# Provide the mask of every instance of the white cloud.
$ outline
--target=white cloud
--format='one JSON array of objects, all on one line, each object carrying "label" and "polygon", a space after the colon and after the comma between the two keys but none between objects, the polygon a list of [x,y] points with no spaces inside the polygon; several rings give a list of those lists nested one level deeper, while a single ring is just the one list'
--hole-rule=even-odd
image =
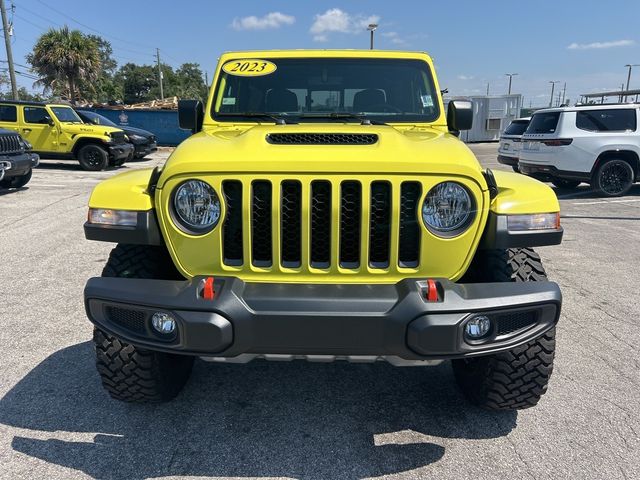
[{"label": "white cloud", "polygon": [[253,16],[249,16],[241,18],[235,18],[230,26],[237,30],[258,30],[279,28],[284,25],[292,25],[295,21],[295,17],[278,12],[271,12],[261,17]]},{"label": "white cloud", "polygon": [[339,33],[359,33],[365,31],[368,25],[372,23],[378,23],[381,18],[377,15],[369,15],[367,16],[359,14],[355,15],[350,14],[338,8],[332,8],[321,14],[316,14],[314,21],[310,29],[310,33],[313,34],[314,41],[323,42],[328,41],[328,34],[336,32]]},{"label": "white cloud", "polygon": [[572,43],[566,49],[575,50],[600,49],[605,49],[610,48],[630,46],[635,45],[635,41],[631,40],[616,40],[618,41],[599,42],[595,42],[586,44]]},{"label": "white cloud", "polygon": [[461,74],[456,77],[460,80],[470,80],[474,79],[474,76],[466,75]]},{"label": "white cloud", "polygon": [[392,32],[383,32],[381,35],[384,37],[388,38],[391,43],[398,45],[406,45],[407,41],[403,38],[396,32],[394,31],[390,31]]}]

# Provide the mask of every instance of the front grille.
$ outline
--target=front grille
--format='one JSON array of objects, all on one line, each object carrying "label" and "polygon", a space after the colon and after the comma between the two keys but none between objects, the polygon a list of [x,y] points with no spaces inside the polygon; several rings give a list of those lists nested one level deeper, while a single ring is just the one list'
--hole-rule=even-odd
[{"label": "front grille", "polygon": [[122,327],[137,333],[145,333],[146,329],[145,324],[145,312],[138,310],[134,310],[111,306],[106,306],[106,314],[110,321]]},{"label": "front grille", "polygon": [[119,131],[121,132],[115,131],[117,132],[111,132],[110,136],[112,140],[112,142],[116,144],[120,144],[125,143],[125,136],[124,132]]},{"label": "front grille", "polygon": [[19,135],[2,135],[0,138],[0,153],[14,153],[21,152],[22,148]]},{"label": "front grille", "polygon": [[283,179],[272,182],[265,180],[226,180],[221,184],[227,213],[222,226],[222,262],[229,267],[251,266],[262,268],[282,268],[301,269],[313,274],[314,269],[338,271],[337,269],[355,270],[365,268],[383,271],[396,270],[401,267],[416,268],[420,265],[420,230],[417,218],[421,187],[420,183],[413,181],[394,183],[384,180],[359,181],[350,179],[338,180],[317,179],[307,184],[296,179]]},{"label": "front grille", "polygon": [[372,145],[378,142],[378,135],[374,134],[356,134],[334,133],[273,133],[266,136],[267,142],[280,145]]},{"label": "front grille", "polygon": [[526,311],[524,312],[516,312],[500,314],[494,316],[494,320],[497,324],[497,336],[506,335],[533,326],[537,320],[537,316],[535,311]]}]

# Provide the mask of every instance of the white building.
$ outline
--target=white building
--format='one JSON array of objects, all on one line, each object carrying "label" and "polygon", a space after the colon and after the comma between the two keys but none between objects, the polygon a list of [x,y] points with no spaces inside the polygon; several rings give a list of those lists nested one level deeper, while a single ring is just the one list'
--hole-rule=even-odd
[{"label": "white building", "polygon": [[[478,142],[495,141],[499,140],[500,135],[513,119],[520,117],[523,97],[519,94],[512,94],[510,95],[472,96],[463,98],[470,99],[473,103],[474,114],[473,125],[471,130],[461,132],[460,137],[464,142]],[[449,100],[461,97],[452,97],[445,100],[445,110]]]}]

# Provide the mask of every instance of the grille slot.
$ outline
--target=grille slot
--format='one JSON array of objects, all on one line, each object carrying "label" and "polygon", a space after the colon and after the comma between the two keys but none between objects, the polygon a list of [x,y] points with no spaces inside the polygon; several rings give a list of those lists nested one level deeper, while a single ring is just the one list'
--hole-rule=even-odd
[{"label": "grille slot", "polygon": [[288,145],[309,145],[313,144],[318,145],[371,145],[378,142],[378,134],[357,134],[335,133],[273,133],[267,135],[266,139],[270,144]]},{"label": "grille slot", "polygon": [[344,181],[341,185],[340,229],[340,265],[344,268],[358,268],[360,265],[360,241],[361,219],[361,184],[356,181]]},{"label": "grille slot", "polygon": [[389,267],[391,215],[391,187],[389,183],[380,181],[371,183],[370,219],[369,232],[369,263],[372,268],[385,268]]},{"label": "grille slot", "polygon": [[223,228],[223,259],[225,264],[235,266],[243,265],[243,240],[242,235],[243,231],[242,218],[242,182],[235,180],[223,182],[223,191],[225,199],[226,211],[226,216]]},{"label": "grille slot", "polygon": [[18,135],[2,135],[0,138],[0,152],[5,153],[11,153],[20,152],[22,149]]},{"label": "grille slot", "polygon": [[418,266],[420,261],[420,227],[418,223],[418,215],[419,211],[418,204],[421,194],[421,185],[417,182],[403,182],[401,186],[399,241],[398,261],[400,267],[404,267],[413,268]]},{"label": "grille slot", "polygon": [[507,335],[534,325],[538,319],[535,311],[525,311],[523,312],[517,312],[501,314],[496,315],[494,318],[497,324],[497,336]]},{"label": "grille slot", "polygon": [[252,262],[254,266],[263,267],[268,267],[272,266],[272,198],[271,183],[268,181],[253,181],[252,186]]},{"label": "grille slot", "polygon": [[107,306],[105,310],[108,318],[114,323],[122,327],[137,333],[146,333],[145,320],[146,316],[144,311],[127,309],[113,306]]},{"label": "grille slot", "polygon": [[327,181],[313,181],[311,187],[311,256],[311,266],[317,268],[329,268],[330,264],[331,246],[331,184]]},{"label": "grille slot", "polygon": [[301,266],[301,229],[302,223],[301,219],[302,211],[301,185],[299,181],[284,181],[281,185],[281,205],[280,209],[281,231],[281,258],[283,267],[296,268]]}]

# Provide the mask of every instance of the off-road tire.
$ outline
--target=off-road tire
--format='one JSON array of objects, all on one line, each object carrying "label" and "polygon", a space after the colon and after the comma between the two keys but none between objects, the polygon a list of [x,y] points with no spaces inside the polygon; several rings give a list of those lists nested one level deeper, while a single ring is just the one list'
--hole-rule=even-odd
[{"label": "off-road tire", "polygon": [[5,188],[21,188],[25,186],[29,182],[32,177],[32,170],[29,170],[26,174],[18,176],[11,177],[5,178],[0,181],[0,187]]},{"label": "off-road tire", "polygon": [[582,182],[578,180],[570,180],[566,179],[556,178],[551,181],[552,184],[559,189],[574,189],[579,186]]},{"label": "off-road tire", "polygon": [[[96,364],[103,386],[113,398],[124,402],[143,403],[158,403],[173,399],[185,385],[191,373],[194,357],[153,351],[137,347],[99,329],[94,328],[94,340],[96,355]],[[172,280],[181,278],[164,247],[119,244],[112,251],[102,274],[103,277],[162,279]]]},{"label": "off-road tire", "polygon": [[593,188],[601,195],[607,197],[612,197],[621,196],[627,193],[634,183],[635,172],[630,164],[624,160],[611,158],[605,161],[599,165],[593,177],[592,184]]},{"label": "off-road tire", "polygon": [[103,170],[108,166],[109,158],[109,154],[102,146],[95,144],[89,144],[80,148],[77,153],[77,158],[82,168],[88,171],[99,171]]},{"label": "off-road tire", "polygon": [[[459,386],[467,398],[473,403],[484,408],[494,410],[504,410],[525,409],[536,405],[546,390],[552,372],[555,349],[555,326],[542,336],[523,345],[502,353],[474,358],[454,360],[452,364],[455,377]],[[501,250],[479,250],[466,277],[467,281],[482,282],[503,282],[546,281],[547,277],[539,255],[529,248]]]}]

